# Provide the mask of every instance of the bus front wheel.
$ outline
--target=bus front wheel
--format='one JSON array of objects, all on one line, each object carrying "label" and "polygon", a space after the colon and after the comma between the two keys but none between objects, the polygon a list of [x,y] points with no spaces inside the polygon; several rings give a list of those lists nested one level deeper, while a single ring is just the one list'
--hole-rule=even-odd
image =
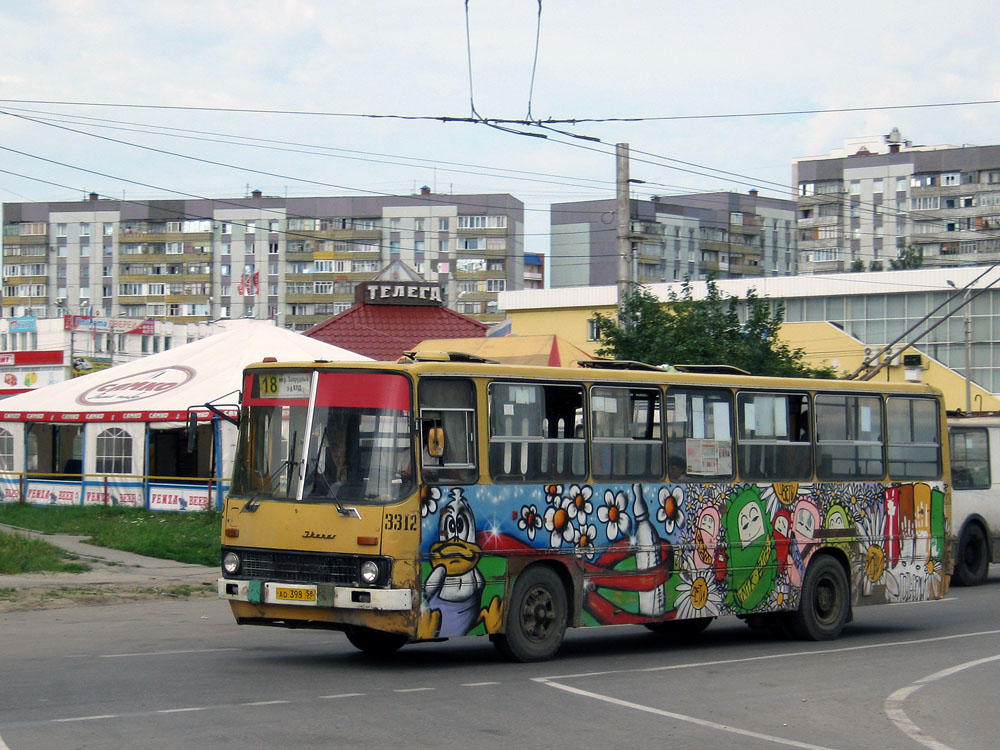
[{"label": "bus front wheel", "polygon": [[361,651],[373,656],[386,656],[395,652],[408,642],[408,637],[402,634],[385,632],[362,627],[356,626],[346,629],[345,634],[350,643]]},{"label": "bus front wheel", "polygon": [[520,662],[544,661],[551,658],[559,649],[567,626],[568,610],[566,591],[560,578],[551,568],[540,566],[533,566],[526,569],[517,577],[507,605],[506,632],[491,636],[492,641],[500,653],[509,659]]},{"label": "bus front wheel", "polygon": [[839,562],[830,555],[823,554],[817,556],[810,562],[802,585],[799,609],[791,614],[789,624],[794,635],[803,640],[832,640],[839,636],[850,615],[850,590],[847,575]]},{"label": "bus front wheel", "polygon": [[961,535],[957,550],[954,579],[957,584],[964,586],[974,586],[982,584],[987,578],[989,559],[986,538],[981,527],[975,523],[970,523]]}]

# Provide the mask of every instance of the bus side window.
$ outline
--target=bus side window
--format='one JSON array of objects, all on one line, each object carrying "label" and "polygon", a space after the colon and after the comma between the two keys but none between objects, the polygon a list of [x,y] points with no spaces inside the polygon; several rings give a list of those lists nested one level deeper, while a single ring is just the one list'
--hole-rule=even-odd
[{"label": "bus side window", "polygon": [[663,477],[663,446],[659,434],[661,391],[654,389],[631,388],[626,386],[606,387],[593,386],[591,390],[592,473],[595,479],[622,479],[656,481]]},{"label": "bus side window", "polygon": [[670,481],[723,481],[731,478],[733,473],[732,392],[724,389],[669,387],[666,399],[666,430]]},{"label": "bus side window", "polygon": [[888,459],[889,475],[891,479],[937,479],[941,472],[941,447],[939,443],[939,403],[931,398],[892,396],[886,400]]},{"label": "bus side window", "polygon": [[967,428],[963,427],[950,429],[951,461],[951,476],[954,489],[988,489],[991,485],[991,474],[989,462],[989,437],[987,429],[981,427]]},{"label": "bus side window", "polygon": [[465,379],[426,377],[420,381],[418,395],[420,415],[420,453],[424,481],[431,483],[473,483],[478,477],[476,450],[476,394],[473,382]]},{"label": "bus side window", "polygon": [[812,477],[812,447],[809,428],[809,397],[805,394],[786,394],[743,391],[738,394],[737,404],[739,472],[742,479],[774,481],[807,479]]},{"label": "bus side window", "polygon": [[510,482],[533,481],[580,480],[585,478],[585,439],[579,436],[576,427],[583,415],[583,388],[577,384],[542,385],[534,383],[499,382],[490,383],[489,395],[490,415],[489,462],[493,480]]}]

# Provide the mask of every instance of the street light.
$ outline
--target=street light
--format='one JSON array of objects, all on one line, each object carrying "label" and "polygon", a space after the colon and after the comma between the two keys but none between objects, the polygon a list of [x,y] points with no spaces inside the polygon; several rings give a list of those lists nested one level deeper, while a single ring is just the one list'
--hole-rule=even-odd
[{"label": "street light", "polygon": [[[969,306],[969,294],[971,290],[967,285],[963,298],[964,320],[965,375],[966,407],[966,413],[971,413],[971,316]],[[945,282],[952,288],[958,290],[958,286],[950,279]]]}]

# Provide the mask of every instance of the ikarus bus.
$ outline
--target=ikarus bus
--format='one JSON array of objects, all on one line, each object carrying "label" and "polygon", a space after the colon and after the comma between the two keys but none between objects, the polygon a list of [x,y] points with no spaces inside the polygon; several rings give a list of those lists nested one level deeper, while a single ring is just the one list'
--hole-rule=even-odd
[{"label": "ikarus bus", "polygon": [[940,394],[928,386],[753,377],[735,371],[684,373],[600,360],[585,368],[507,366],[443,353],[412,353],[397,363],[260,363],[245,370],[237,455],[230,494],[224,505],[220,591],[240,624],[340,630],[361,650],[386,654],[408,643],[485,634],[506,657],[526,662],[554,656],[568,627],[632,624],[677,637],[699,632],[717,617],[737,616],[751,625],[806,639],[834,639],[861,605],[940,598],[948,588],[950,496],[945,414]]}]

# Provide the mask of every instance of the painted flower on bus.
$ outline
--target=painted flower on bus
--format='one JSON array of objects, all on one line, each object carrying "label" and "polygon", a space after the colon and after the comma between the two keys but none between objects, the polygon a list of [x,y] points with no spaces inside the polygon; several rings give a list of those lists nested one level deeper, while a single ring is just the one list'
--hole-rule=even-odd
[{"label": "painted flower on bus", "polygon": [[574,530],[574,538],[575,554],[579,557],[587,557],[592,558],[596,552],[594,545],[597,534],[597,529],[595,524],[582,523],[579,527]]},{"label": "painted flower on bus", "polygon": [[543,528],[543,517],[539,514],[536,505],[528,505],[521,507],[517,525],[520,530],[524,531],[529,540],[533,541],[537,530]]},{"label": "painted flower on bus", "polygon": [[620,537],[624,537],[628,535],[632,525],[632,520],[628,513],[628,500],[624,492],[615,492],[607,489],[604,494],[604,504],[598,507],[597,512],[598,519],[602,524],[606,524],[606,534],[609,541],[613,542]]},{"label": "painted flower on bus", "polygon": [[558,495],[550,496],[546,495],[548,500],[551,496],[550,506],[545,510],[543,521],[545,530],[550,532],[550,547],[561,547],[565,543],[572,545],[575,538],[575,530],[569,510],[569,501]]},{"label": "painted flower on bus", "polygon": [[420,501],[420,507],[421,517],[424,518],[430,515],[437,513],[439,501],[441,500],[441,488],[437,487],[431,487],[426,485],[421,488]]},{"label": "painted flower on bus", "polygon": [[593,491],[592,487],[588,485],[580,486],[575,484],[569,486],[565,499],[565,507],[571,519],[586,519],[593,510],[591,499]]},{"label": "painted flower on bus", "polygon": [[723,594],[711,572],[706,570],[700,570],[693,568],[691,560],[685,560],[679,574],[680,582],[676,587],[677,596],[675,603],[678,619],[682,618],[718,616],[722,613],[723,599]]},{"label": "painted flower on bus", "polygon": [[683,525],[685,521],[685,516],[683,511],[684,493],[682,487],[676,486],[672,488],[660,487],[657,497],[658,507],[656,515],[657,520],[662,523],[667,534],[672,534],[676,528]]}]

